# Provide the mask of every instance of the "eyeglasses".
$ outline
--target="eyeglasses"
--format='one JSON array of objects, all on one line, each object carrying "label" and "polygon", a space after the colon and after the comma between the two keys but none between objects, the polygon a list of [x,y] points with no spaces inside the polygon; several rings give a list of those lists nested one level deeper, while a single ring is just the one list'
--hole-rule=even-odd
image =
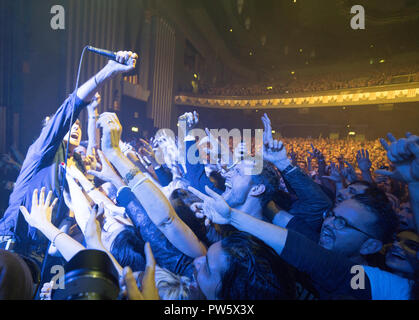
[{"label": "eyeglasses", "polygon": [[350,224],[344,217],[340,216],[336,216],[335,212],[332,210],[330,210],[325,213],[324,218],[334,218],[333,220],[334,228],[337,230],[341,230],[347,227],[347,228],[351,228],[366,235],[370,238],[376,239],[376,236],[373,236]]}]

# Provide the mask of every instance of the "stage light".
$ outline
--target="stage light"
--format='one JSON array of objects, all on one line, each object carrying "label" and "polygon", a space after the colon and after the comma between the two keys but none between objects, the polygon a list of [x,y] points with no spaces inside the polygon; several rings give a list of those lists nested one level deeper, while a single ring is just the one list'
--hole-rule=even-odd
[{"label": "stage light", "polygon": [[385,61],[386,60],[382,59],[378,62],[380,63],[384,63]]},{"label": "stage light", "polygon": [[275,134],[277,132],[274,130],[272,130],[272,134]]},{"label": "stage light", "polygon": [[232,34],[233,30],[231,27],[229,30]]},{"label": "stage light", "polygon": [[139,130],[137,127],[132,127],[131,130],[133,132],[137,132],[138,134]]},{"label": "stage light", "polygon": [[295,71],[291,71],[291,74],[294,75],[295,73]]},{"label": "stage light", "polygon": [[273,87],[272,86],[268,86],[267,89],[268,90],[273,90]]},{"label": "stage light", "polygon": [[352,131],[348,133],[348,135],[353,136],[357,135],[355,134],[357,133]]}]

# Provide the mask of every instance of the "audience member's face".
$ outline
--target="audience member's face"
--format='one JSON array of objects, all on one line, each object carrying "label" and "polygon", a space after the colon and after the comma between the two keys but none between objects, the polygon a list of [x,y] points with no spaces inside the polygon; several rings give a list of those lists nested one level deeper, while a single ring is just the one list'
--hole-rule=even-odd
[{"label": "audience member's face", "polygon": [[[360,255],[360,250],[362,245],[369,237],[363,233],[349,226],[347,226],[339,230],[335,227],[334,223],[335,217],[328,217],[323,223],[320,237],[319,244],[326,249],[342,253],[349,257]],[[376,220],[375,216],[353,199],[349,199],[342,202],[335,207],[334,212],[337,218],[339,216],[345,219],[347,223],[354,227],[367,233],[371,233],[369,228]]]},{"label": "audience member's face", "polygon": [[417,254],[419,250],[419,236],[412,231],[401,231],[397,236],[391,247],[388,250],[386,254],[386,265],[394,271],[400,272],[406,274],[414,274],[414,268],[410,261],[417,261]]},{"label": "audience member's face", "polygon": [[76,120],[76,121],[73,125],[69,133],[68,132],[64,138],[64,141],[70,141],[70,143],[71,145],[76,147],[79,146],[82,136],[82,132],[79,120]]},{"label": "audience member's face", "polygon": [[230,206],[230,207],[234,208],[239,206],[245,203],[248,197],[248,195],[253,185],[252,181],[252,177],[249,173],[254,165],[251,161],[243,160],[228,171],[228,172],[222,175],[226,178],[225,185],[226,189],[222,196]]},{"label": "audience member's face", "polygon": [[79,145],[78,147],[74,149],[74,153],[78,153],[80,155],[82,160],[84,161],[86,157],[87,151],[88,150],[84,147]]},{"label": "audience member's face", "polygon": [[415,222],[412,209],[411,210],[411,206],[409,202],[405,202],[400,205],[400,207],[396,212],[399,218],[400,223],[399,228],[400,230],[415,229]]},{"label": "audience member's face", "polygon": [[223,250],[221,244],[221,242],[217,242],[210,247],[207,252],[207,255],[194,259],[194,265],[195,269],[194,274],[195,279],[200,290],[208,300],[217,300],[217,292],[221,284],[222,275],[224,274],[228,267],[228,259]]},{"label": "audience member's face", "polygon": [[364,185],[360,184],[353,184],[345,188],[340,190],[337,195],[336,198],[336,203],[338,204],[353,197],[355,195],[359,194],[363,194],[368,187]]}]

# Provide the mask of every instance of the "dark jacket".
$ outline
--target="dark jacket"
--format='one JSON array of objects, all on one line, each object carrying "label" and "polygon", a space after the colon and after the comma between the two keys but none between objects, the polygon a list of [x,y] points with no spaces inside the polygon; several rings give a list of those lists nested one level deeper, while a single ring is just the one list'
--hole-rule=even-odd
[{"label": "dark jacket", "polygon": [[[20,213],[19,206],[25,206],[30,212],[31,208],[33,190],[37,189],[46,188],[46,195],[51,189],[55,197],[60,198],[60,189],[59,164],[65,161],[65,145],[62,138],[69,132],[72,106],[72,98],[75,97],[73,123],[78,118],[80,111],[88,104],[81,100],[74,94],[71,94],[64,102],[47,124],[42,130],[40,135],[36,141],[30,146],[18,177],[13,191],[9,199],[9,206],[0,222],[0,235],[14,235],[15,231],[21,237],[25,237],[27,229],[27,225],[23,217]],[[63,201],[60,206],[58,203],[53,214],[53,223],[57,216],[63,216],[63,212],[57,213],[57,208],[60,207],[62,212],[68,210]],[[32,239],[34,236],[34,229],[30,232]]]}]

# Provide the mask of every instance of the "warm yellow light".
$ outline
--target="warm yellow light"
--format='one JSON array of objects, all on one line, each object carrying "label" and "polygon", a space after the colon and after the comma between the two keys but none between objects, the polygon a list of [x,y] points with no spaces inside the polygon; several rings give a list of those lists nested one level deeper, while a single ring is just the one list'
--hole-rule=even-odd
[{"label": "warm yellow light", "polygon": [[268,86],[267,89],[268,90],[272,90],[274,88],[272,86]]},{"label": "warm yellow light", "polygon": [[378,62],[380,63],[384,63],[385,61],[386,60],[382,59]]},{"label": "warm yellow light", "polygon": [[231,28],[228,30],[231,32],[233,32],[233,29]]},{"label": "warm yellow light", "polygon": [[275,134],[277,132],[274,130],[272,130],[272,134]]},{"label": "warm yellow light", "polygon": [[139,129],[136,127],[132,127],[131,130],[133,132],[139,132]]},{"label": "warm yellow light", "polygon": [[295,73],[295,71],[291,71],[291,74],[294,75]]},{"label": "warm yellow light", "polygon": [[355,134],[357,133],[352,131],[348,133],[348,135],[353,136],[357,135]]}]

